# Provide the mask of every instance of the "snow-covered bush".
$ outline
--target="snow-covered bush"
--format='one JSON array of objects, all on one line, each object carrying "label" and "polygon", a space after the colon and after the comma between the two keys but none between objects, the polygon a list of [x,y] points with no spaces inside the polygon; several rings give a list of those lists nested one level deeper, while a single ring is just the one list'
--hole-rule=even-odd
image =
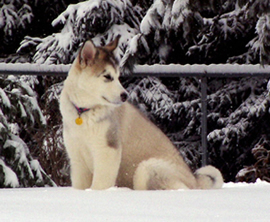
[{"label": "snow-covered bush", "polygon": [[125,72],[129,71],[135,63],[144,64],[151,64],[158,63],[163,64],[178,63],[182,64],[191,63],[202,63],[206,64],[215,63],[235,62],[242,63],[256,63],[269,64],[269,13],[269,0],[261,1],[260,0],[242,1],[220,0],[209,0],[204,2],[191,0],[179,0],[169,1],[155,0],[141,22],[140,31],[132,40],[126,53],[122,65]]},{"label": "snow-covered bush", "polygon": [[270,182],[270,143],[269,139],[267,135],[262,135],[262,137],[254,147],[251,152],[256,162],[250,166],[246,166],[241,170],[237,173],[236,178],[237,181],[242,182],[254,182],[259,178],[268,182]]},{"label": "snow-covered bush", "polygon": [[233,57],[228,60],[231,61],[241,63],[253,63],[258,61],[259,62],[264,65],[266,64],[270,64],[270,14],[268,13],[269,14],[264,14],[260,16],[257,22],[256,26],[256,30],[257,36],[248,42],[247,47],[248,47],[248,51],[242,55]]},{"label": "snow-covered bush", "polygon": [[47,125],[43,132],[38,133],[39,142],[40,146],[39,158],[40,164],[44,167],[55,183],[59,185],[70,185],[69,172],[69,163],[67,155],[64,147],[62,131],[62,119],[60,114],[59,105],[59,99],[61,91],[63,86],[63,82],[52,84],[54,82],[58,82],[64,78],[58,79],[54,77],[47,77],[42,81],[46,81],[50,85],[44,94],[41,99],[41,107],[47,123]]},{"label": "snow-covered bush", "polygon": [[0,39],[1,43],[0,50],[0,55],[4,52],[8,52],[9,45],[15,41],[17,41],[20,39],[18,37],[22,35],[23,33],[22,31],[20,34],[19,30],[25,30],[29,25],[33,19],[33,15],[32,10],[28,2],[29,1],[12,0],[10,1],[4,1],[0,3]]},{"label": "snow-covered bush", "polygon": [[114,39],[119,34],[121,34],[120,45],[121,50],[120,55],[123,55],[127,47],[129,41],[138,31],[139,24],[141,17],[141,8],[137,6],[133,6],[128,0],[90,0],[75,4],[69,5],[67,9],[55,19],[52,23],[53,26],[63,26],[61,32],[53,34],[44,38],[31,37],[27,36],[22,42],[18,52],[23,51],[27,48],[34,48],[33,62],[37,63],[56,64],[64,64],[71,63],[74,59],[80,44],[88,39],[92,39],[96,45],[103,45],[108,43]]},{"label": "snow-covered bush", "polygon": [[162,119],[167,118],[171,115],[169,109],[172,107],[173,101],[170,97],[171,96],[172,98],[172,92],[170,92],[164,84],[157,78],[143,78],[138,82],[130,84],[127,89],[130,93],[130,98],[133,103],[137,104],[140,108],[140,109],[145,111],[145,113],[150,112],[152,109],[152,114],[157,116],[157,115]]},{"label": "snow-covered bush", "polygon": [[19,187],[54,185],[54,183],[47,175],[40,166],[38,161],[33,158],[28,148],[35,149],[37,146],[36,141],[34,139],[37,129],[42,130],[46,124],[45,119],[38,104],[36,94],[25,80],[23,77],[7,76],[1,76],[0,79],[0,174],[2,175],[0,183],[0,187]]},{"label": "snow-covered bush", "polygon": [[[232,180],[241,169],[246,166],[252,165],[254,160],[251,154],[251,151],[256,143],[258,143],[265,134],[270,135],[269,120],[269,111],[270,99],[267,87],[268,80],[261,78],[244,78],[239,80],[237,79],[225,82],[220,88],[208,96],[208,108],[209,112],[208,117],[208,134],[207,138],[209,143],[209,157],[212,163],[220,168],[224,174],[225,180]],[[217,84],[216,80],[212,83]],[[269,136],[265,137],[269,140]]]}]

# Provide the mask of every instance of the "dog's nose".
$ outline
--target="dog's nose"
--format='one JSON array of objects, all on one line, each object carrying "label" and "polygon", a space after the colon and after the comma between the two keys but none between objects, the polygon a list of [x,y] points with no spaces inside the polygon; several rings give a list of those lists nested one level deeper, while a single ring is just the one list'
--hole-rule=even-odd
[{"label": "dog's nose", "polygon": [[124,93],[121,93],[120,98],[121,96],[121,101],[124,102],[128,99],[128,94],[126,92],[122,92]]}]

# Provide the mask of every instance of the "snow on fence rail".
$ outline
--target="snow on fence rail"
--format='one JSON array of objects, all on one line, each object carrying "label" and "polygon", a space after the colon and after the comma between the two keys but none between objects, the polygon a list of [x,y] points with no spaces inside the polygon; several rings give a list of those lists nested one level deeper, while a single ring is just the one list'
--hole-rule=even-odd
[{"label": "snow on fence rail", "polygon": [[[157,65],[140,65],[136,66],[134,70],[133,75],[138,76],[142,76],[149,75],[147,76],[170,77],[177,77],[181,76],[186,77],[227,77],[242,77],[253,76],[270,77],[270,66],[263,67],[260,65],[250,65],[228,64],[222,64],[200,65],[199,64],[193,65],[178,65],[174,64],[166,65]],[[0,63],[0,74],[27,75],[49,75],[66,76],[71,65],[57,65],[35,64],[23,63],[25,64],[14,64]]]},{"label": "snow on fence rail", "polygon": [[191,65],[178,65],[174,64],[166,65],[159,65],[157,64],[152,66],[146,65],[135,66],[134,75],[149,75],[163,77],[167,76],[174,77],[223,77],[227,78],[232,77],[245,77],[249,76],[270,77],[270,66],[266,66],[264,67],[260,65],[250,65],[228,64],[217,64],[205,65],[201,64]]},{"label": "snow on fence rail", "polygon": [[66,76],[70,67],[70,65],[53,65],[39,64],[19,63],[12,64],[10,63],[0,63],[0,74],[11,75],[45,75],[49,76],[51,75],[62,76]]},{"label": "snow on fence rail", "polygon": [[[174,64],[166,65],[157,65],[140,65],[136,66],[133,72],[132,77],[142,76],[165,77],[197,77],[201,79],[201,96],[202,116],[201,120],[202,130],[201,136],[202,152],[202,164],[203,166],[207,164],[207,113],[207,78],[210,77],[224,78],[239,77],[260,77],[264,78],[266,77],[270,77],[270,66],[252,65],[227,64],[195,65],[178,65]],[[35,64],[12,64],[0,63],[0,74],[10,75],[8,74],[17,75],[33,75],[66,76],[71,65],[57,65]]]}]

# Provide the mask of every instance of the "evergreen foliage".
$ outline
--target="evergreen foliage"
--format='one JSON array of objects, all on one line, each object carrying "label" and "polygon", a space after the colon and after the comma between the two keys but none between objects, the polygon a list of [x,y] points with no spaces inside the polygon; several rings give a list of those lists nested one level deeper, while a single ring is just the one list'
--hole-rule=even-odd
[{"label": "evergreen foliage", "polygon": [[185,64],[202,63],[204,64],[234,62],[247,64],[254,63],[269,64],[269,9],[270,5],[269,0],[262,1],[258,0],[237,0],[233,1],[229,0],[210,0],[206,1],[184,0],[165,1],[159,0],[155,0],[141,22],[140,29],[140,33],[134,37],[125,55],[123,62],[123,70],[128,73],[135,63],[144,64],[152,64],[156,63],[165,64],[176,63]]},{"label": "evergreen foliage", "polygon": [[[69,171],[69,163],[67,155],[65,151],[63,140],[62,129],[62,119],[60,115],[59,104],[60,94],[63,86],[62,82],[63,78],[55,78],[47,77],[42,81],[45,81],[50,85],[44,94],[41,99],[41,107],[47,123],[45,130],[37,134],[40,148],[38,156],[40,163],[51,177],[54,182],[59,185],[66,185],[70,184]],[[51,84],[54,82],[56,84]]]},{"label": "evergreen foliage", "polygon": [[[31,23],[33,19],[33,16],[32,9],[29,4],[28,1],[18,1],[13,0],[9,1],[3,1],[0,4],[0,40],[2,44],[1,43],[0,50],[1,54],[9,52],[12,45],[13,44],[19,41],[21,37],[23,37],[24,32]],[[9,3],[5,5],[5,2]]]},{"label": "evergreen foliage", "polygon": [[[33,150],[37,145],[34,138],[37,129],[41,130],[45,127],[46,123],[37,101],[36,94],[31,88],[27,80],[22,77],[17,77],[13,76],[3,77],[1,75],[0,80],[0,158],[0,172],[1,176],[0,187],[17,187],[40,186],[48,185],[53,186],[54,182],[49,178],[42,168],[37,160],[33,158],[29,150],[30,146]],[[28,141],[28,145],[27,143],[23,141]]]},{"label": "evergreen foliage", "polygon": [[73,61],[80,44],[89,39],[93,39],[93,42],[97,45],[103,45],[108,43],[114,39],[119,34],[121,34],[120,47],[121,51],[120,54],[123,54],[127,46],[128,42],[138,31],[139,24],[141,17],[141,8],[134,6],[127,0],[97,0],[93,1],[87,1],[72,5],[71,5],[52,22],[52,26],[63,26],[62,31],[48,36],[44,38],[35,38],[27,36],[24,38],[18,51],[23,51],[29,48],[33,48],[34,50],[33,62],[37,63],[56,64],[65,64],[70,63]]},{"label": "evergreen foliage", "polygon": [[254,182],[259,178],[268,182],[270,182],[270,168],[269,164],[270,158],[270,146],[269,148],[270,143],[269,139],[267,135],[262,135],[262,136],[260,140],[252,149],[252,154],[255,160],[255,164],[254,164],[250,166],[246,166],[236,174],[236,181],[238,181],[243,182],[241,181],[250,182]]}]

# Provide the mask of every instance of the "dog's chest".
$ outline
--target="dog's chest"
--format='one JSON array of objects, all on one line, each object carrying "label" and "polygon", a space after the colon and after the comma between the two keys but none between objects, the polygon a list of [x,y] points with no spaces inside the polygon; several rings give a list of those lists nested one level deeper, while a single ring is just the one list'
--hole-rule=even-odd
[{"label": "dog's chest", "polygon": [[75,120],[77,119],[73,118],[73,120],[71,124],[69,124],[69,130],[68,130],[70,135],[74,135],[72,136],[77,139],[84,144],[89,148],[94,149],[99,146],[104,146],[109,143],[108,142],[108,133],[110,130],[110,122],[106,120],[105,120],[98,122],[94,122],[85,117],[88,115],[85,115],[81,116],[83,122],[81,125],[77,125]]},{"label": "dog's chest", "polygon": [[[77,108],[70,102],[65,101],[61,100],[67,104],[62,103],[62,113],[64,126],[64,130],[68,135],[76,140],[89,148],[91,147],[94,149],[99,146],[110,146],[114,147],[117,146],[118,126],[117,122],[113,119],[112,110],[104,108],[91,109],[82,113],[78,113]],[[81,119],[81,123],[77,125],[76,121],[79,117]]]}]

